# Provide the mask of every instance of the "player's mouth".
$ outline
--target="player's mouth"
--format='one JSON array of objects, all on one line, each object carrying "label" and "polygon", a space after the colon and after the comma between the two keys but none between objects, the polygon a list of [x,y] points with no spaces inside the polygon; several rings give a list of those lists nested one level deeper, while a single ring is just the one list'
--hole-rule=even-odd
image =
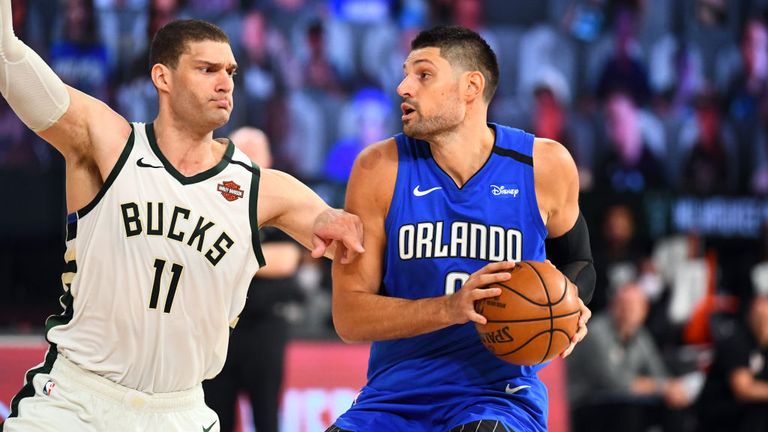
[{"label": "player's mouth", "polygon": [[228,109],[230,108],[230,104],[229,100],[225,99],[215,99],[211,101],[219,108]]},{"label": "player's mouth", "polygon": [[404,121],[409,119],[415,115],[416,109],[411,106],[411,105],[403,103],[401,106],[402,115],[401,119]]}]

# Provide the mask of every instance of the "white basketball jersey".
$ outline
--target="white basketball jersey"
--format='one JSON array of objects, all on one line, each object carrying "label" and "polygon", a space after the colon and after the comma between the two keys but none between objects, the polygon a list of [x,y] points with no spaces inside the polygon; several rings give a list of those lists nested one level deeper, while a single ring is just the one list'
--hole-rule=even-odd
[{"label": "white basketball jersey", "polygon": [[68,216],[66,261],[68,270],[63,276],[65,294],[60,298],[66,312],[48,319],[46,325],[51,346],[79,366],[127,387],[149,393],[172,392],[188,389],[217,374],[223,366],[227,351],[229,331],[243,307],[251,278],[264,263],[259,243],[256,217],[259,171],[230,141],[222,161],[213,168],[191,177],[182,176],[163,156],[157,145],[152,124],[134,123],[132,133],[117,163],[94,200],[82,209]]}]

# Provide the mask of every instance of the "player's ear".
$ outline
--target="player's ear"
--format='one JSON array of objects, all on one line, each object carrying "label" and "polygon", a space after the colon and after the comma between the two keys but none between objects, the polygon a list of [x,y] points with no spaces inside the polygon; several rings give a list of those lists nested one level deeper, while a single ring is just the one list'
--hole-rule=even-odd
[{"label": "player's ear", "polygon": [[477,71],[471,71],[464,74],[465,81],[464,85],[465,93],[464,95],[468,103],[478,98],[482,98],[485,85],[485,78],[481,72]]},{"label": "player's ear", "polygon": [[167,91],[170,83],[170,72],[169,68],[162,64],[159,63],[154,65],[151,70],[151,77],[154,84],[156,88],[160,91]]}]

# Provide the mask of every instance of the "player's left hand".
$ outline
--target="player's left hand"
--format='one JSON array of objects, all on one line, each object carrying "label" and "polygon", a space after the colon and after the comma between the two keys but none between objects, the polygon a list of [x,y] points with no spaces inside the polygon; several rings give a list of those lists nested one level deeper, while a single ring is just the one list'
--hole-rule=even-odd
[{"label": "player's left hand", "polygon": [[587,323],[591,317],[592,313],[586,306],[579,297],[580,313],[580,317],[578,322],[578,326],[576,334],[573,337],[569,346],[561,355],[562,359],[563,358],[567,357],[573,350],[576,344],[583,340],[586,336],[588,332]]},{"label": "player's left hand", "polygon": [[313,248],[311,254],[315,259],[325,255],[331,258],[340,257],[342,265],[353,261],[359,253],[365,252],[363,245],[363,227],[361,219],[357,216],[339,209],[329,208],[320,214],[315,220],[313,228],[313,236],[312,240]]}]

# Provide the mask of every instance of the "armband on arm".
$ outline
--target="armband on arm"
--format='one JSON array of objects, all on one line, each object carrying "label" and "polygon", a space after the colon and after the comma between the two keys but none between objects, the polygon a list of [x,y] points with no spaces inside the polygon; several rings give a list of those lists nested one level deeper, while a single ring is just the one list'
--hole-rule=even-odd
[{"label": "armband on arm", "polygon": [[48,65],[36,53],[17,38],[13,32],[12,21],[11,0],[0,0],[0,92],[20,119],[31,129],[36,132],[46,129],[55,123],[67,111],[70,101],[70,97],[66,86]]},{"label": "armband on arm", "polygon": [[584,216],[580,213],[574,226],[566,233],[559,237],[546,240],[547,258],[567,277],[578,287],[579,296],[586,305],[592,298],[595,289],[596,275],[591,250],[588,228]]}]

